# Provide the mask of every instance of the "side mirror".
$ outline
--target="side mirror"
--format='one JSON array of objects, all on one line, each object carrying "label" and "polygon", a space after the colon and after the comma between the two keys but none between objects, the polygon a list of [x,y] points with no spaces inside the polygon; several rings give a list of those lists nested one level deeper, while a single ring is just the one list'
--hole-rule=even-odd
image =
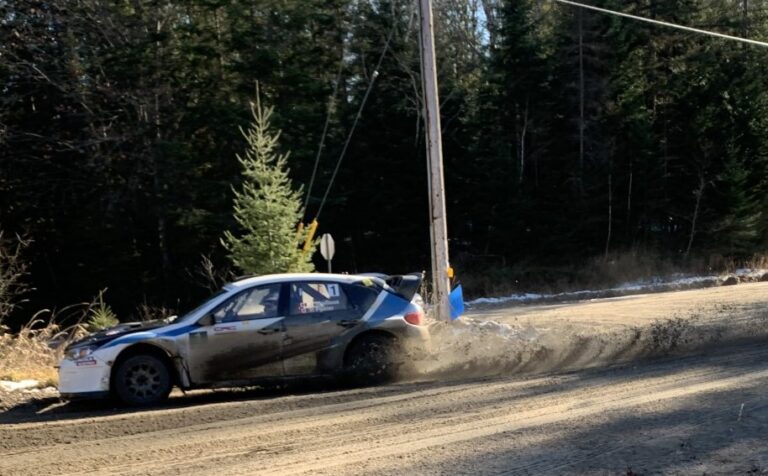
[{"label": "side mirror", "polygon": [[207,314],[198,320],[197,324],[200,326],[212,326],[214,323],[214,318],[212,314]]}]

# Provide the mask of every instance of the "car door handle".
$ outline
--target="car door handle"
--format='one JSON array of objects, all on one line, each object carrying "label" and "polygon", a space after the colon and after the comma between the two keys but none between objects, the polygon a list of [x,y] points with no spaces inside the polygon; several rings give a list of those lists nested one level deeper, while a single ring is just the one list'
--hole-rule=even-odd
[{"label": "car door handle", "polygon": [[341,320],[336,323],[340,326],[350,328],[348,327],[353,327],[359,323],[359,320]]},{"label": "car door handle", "polygon": [[257,331],[258,333],[263,335],[267,335],[279,332],[281,330],[278,328],[265,328]]}]

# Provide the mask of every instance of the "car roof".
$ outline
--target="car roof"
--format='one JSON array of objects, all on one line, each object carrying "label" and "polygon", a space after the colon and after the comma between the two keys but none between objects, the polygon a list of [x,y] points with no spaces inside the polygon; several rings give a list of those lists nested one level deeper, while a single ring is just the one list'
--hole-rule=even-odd
[{"label": "car roof", "polygon": [[250,277],[245,278],[226,284],[224,287],[228,289],[236,289],[245,288],[258,285],[296,281],[322,281],[348,283],[360,282],[363,279],[373,279],[377,281],[380,279],[369,276],[342,274],[316,273],[285,273],[283,274],[275,274]]}]

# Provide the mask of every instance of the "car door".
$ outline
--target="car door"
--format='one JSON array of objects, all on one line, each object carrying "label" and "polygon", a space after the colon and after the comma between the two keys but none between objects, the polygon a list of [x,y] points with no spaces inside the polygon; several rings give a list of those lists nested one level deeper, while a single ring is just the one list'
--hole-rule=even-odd
[{"label": "car door", "polygon": [[188,365],[191,381],[196,384],[243,380],[271,376],[279,377],[284,374],[280,360],[285,332],[280,302],[283,285],[278,283],[249,288],[237,294],[220,305],[205,318],[203,325],[188,335]]},{"label": "car door", "polygon": [[284,367],[286,375],[301,375],[315,372],[317,367],[317,353],[333,345],[333,339],[360,324],[363,312],[349,300],[343,284],[337,282],[315,281],[292,282],[288,286],[288,310],[285,321],[285,340],[283,345]]}]

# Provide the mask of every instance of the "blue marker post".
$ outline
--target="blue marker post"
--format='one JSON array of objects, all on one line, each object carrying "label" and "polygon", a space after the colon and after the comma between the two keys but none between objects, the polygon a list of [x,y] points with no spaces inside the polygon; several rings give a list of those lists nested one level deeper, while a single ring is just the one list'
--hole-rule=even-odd
[{"label": "blue marker post", "polygon": [[456,320],[463,314],[465,310],[463,298],[463,293],[462,286],[458,285],[450,294],[449,299],[451,311],[451,320]]}]

